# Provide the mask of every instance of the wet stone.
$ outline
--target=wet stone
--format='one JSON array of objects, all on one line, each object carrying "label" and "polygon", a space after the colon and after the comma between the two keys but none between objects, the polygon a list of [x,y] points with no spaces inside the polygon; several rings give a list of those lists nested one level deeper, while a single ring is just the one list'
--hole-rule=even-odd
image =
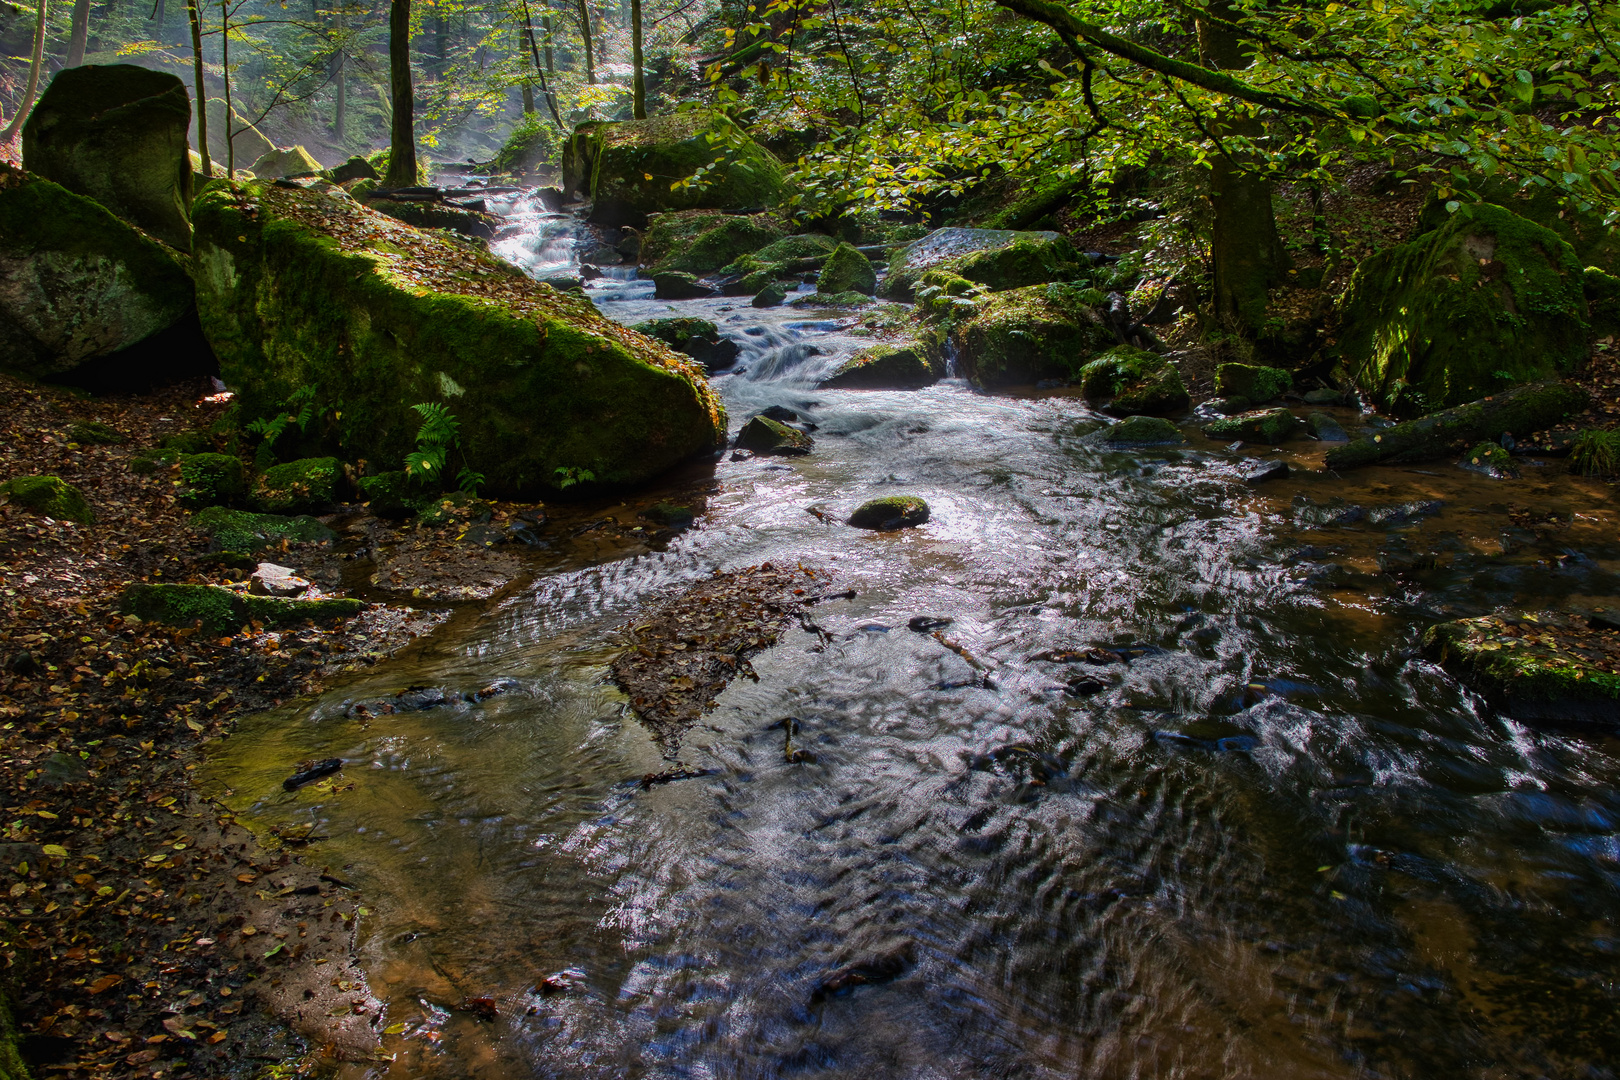
[{"label": "wet stone", "polygon": [[1269,481],[1286,477],[1290,474],[1290,468],[1284,461],[1273,460],[1259,463],[1246,467],[1243,474],[1244,483],[1255,485]]},{"label": "wet stone", "polygon": [[1311,435],[1322,442],[1350,442],[1350,436],[1334,417],[1327,413],[1314,410],[1307,419],[1307,425]]},{"label": "wet stone", "polygon": [[761,415],[753,418],[740,431],[736,441],[737,447],[768,455],[804,455],[810,452],[814,444],[810,436],[769,417]]},{"label": "wet stone", "polygon": [[267,596],[288,597],[300,595],[308,589],[310,584],[309,580],[300,576],[292,568],[265,562],[257,565],[250,578],[250,592],[256,595]]},{"label": "wet stone", "polygon": [[1114,447],[1135,447],[1177,445],[1185,443],[1185,439],[1176,425],[1168,420],[1156,417],[1134,416],[1090,436],[1088,440]]},{"label": "wet stone", "polygon": [[929,520],[930,511],[927,502],[917,496],[889,496],[868,501],[856,509],[848,520],[848,524],[860,528],[887,531],[921,525]]}]

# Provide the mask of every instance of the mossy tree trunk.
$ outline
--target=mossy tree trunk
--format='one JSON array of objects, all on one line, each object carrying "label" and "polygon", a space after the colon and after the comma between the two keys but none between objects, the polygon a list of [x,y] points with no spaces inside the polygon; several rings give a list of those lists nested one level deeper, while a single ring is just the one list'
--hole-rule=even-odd
[{"label": "mossy tree trunk", "polygon": [[642,9],[641,0],[630,0],[630,11],[632,38],[633,92],[633,114],[635,119],[646,119],[645,84],[643,69]]},{"label": "mossy tree trunk", "polygon": [[[1251,154],[1244,153],[1232,140],[1254,140],[1264,135],[1264,125],[1234,100],[1217,116],[1210,132],[1220,145],[1210,171],[1209,194],[1214,214],[1211,257],[1214,271],[1214,306],[1216,318],[1227,327],[1252,335],[1265,323],[1269,288],[1281,280],[1289,262],[1277,230],[1272,202],[1273,185]],[[1202,18],[1197,22],[1200,60],[1211,69],[1240,70],[1252,65],[1245,41],[1230,26],[1240,13],[1224,1],[1210,8],[1218,22]]]},{"label": "mossy tree trunk", "polygon": [[16,134],[28,114],[37,91],[42,68],[46,30],[47,0],[38,0],[37,13],[30,72],[25,93],[12,120],[0,134],[0,143],[9,142]]},{"label": "mossy tree trunk", "polygon": [[[88,25],[90,10],[89,0],[75,0],[72,16],[68,52],[64,66],[69,68],[83,65],[87,45]],[[161,30],[162,21],[160,12],[158,24]]]},{"label": "mossy tree trunk", "polygon": [[390,42],[389,47],[392,103],[391,146],[388,171],[383,183],[390,188],[410,187],[417,183],[416,149],[414,142],[414,94],[410,66],[410,0],[390,0]]}]

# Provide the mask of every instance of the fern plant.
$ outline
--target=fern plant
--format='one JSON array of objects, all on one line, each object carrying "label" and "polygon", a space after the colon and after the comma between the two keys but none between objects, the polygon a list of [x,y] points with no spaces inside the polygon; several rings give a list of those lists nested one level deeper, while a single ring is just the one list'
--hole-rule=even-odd
[{"label": "fern plant", "polygon": [[554,471],[557,477],[556,484],[559,490],[565,489],[579,483],[593,482],[596,478],[593,471],[576,467],[559,467]]},{"label": "fern plant", "polygon": [[249,433],[260,435],[266,443],[273,444],[288,427],[295,423],[303,433],[314,416],[314,399],[319,385],[312,383],[296,389],[283,403],[283,411],[272,419],[260,418],[249,423],[246,429]]},{"label": "fern plant", "polygon": [[[417,449],[405,457],[405,472],[413,479],[423,482],[447,476],[449,452],[459,446],[459,420],[441,403],[430,402],[413,405],[412,409],[423,418],[416,437]],[[464,465],[457,473],[456,484],[459,490],[472,494],[485,482],[486,476]]]}]

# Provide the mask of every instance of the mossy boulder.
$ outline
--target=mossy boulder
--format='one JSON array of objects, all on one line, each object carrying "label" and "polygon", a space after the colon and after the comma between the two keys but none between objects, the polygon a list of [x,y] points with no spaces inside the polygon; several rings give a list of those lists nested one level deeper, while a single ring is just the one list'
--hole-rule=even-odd
[{"label": "mossy boulder", "polygon": [[643,240],[640,257],[651,273],[678,271],[699,275],[715,272],[740,258],[782,238],[785,231],[776,219],[766,214],[738,215],[698,210],[654,214],[650,216]]},{"label": "mossy boulder", "polygon": [[421,525],[437,528],[449,525],[466,525],[487,522],[491,519],[493,510],[488,502],[471,493],[459,491],[439,494],[430,499],[417,516]]},{"label": "mossy boulder", "polygon": [[118,445],[127,441],[126,437],[106,424],[95,421],[80,421],[70,425],[68,432],[70,440],[80,443],[95,445]]},{"label": "mossy boulder", "polygon": [[0,162],[0,370],[36,379],[64,375],[84,363],[120,352],[174,326],[196,310],[191,277],[173,251],[125,223],[95,201]]},{"label": "mossy boulder", "polygon": [[211,539],[219,550],[248,553],[279,544],[284,540],[293,543],[328,542],[336,538],[335,532],[315,518],[308,516],[289,517],[280,515],[256,513],[216,506],[205,509],[194,515],[189,524],[194,531]]},{"label": "mossy boulder", "polygon": [[292,147],[272,149],[257,158],[249,168],[256,179],[269,180],[280,178],[297,178],[318,176],[323,170],[323,166],[300,144]]},{"label": "mossy boulder", "polygon": [[1156,354],[1127,346],[1115,346],[1080,368],[1079,379],[1082,393],[1090,403],[1100,405],[1109,413],[1119,416],[1144,415],[1164,416],[1184,413],[1190,405],[1190,397],[1179,374],[1169,361]]},{"label": "mossy boulder", "polygon": [[298,514],[323,512],[330,509],[337,500],[344,478],[341,463],[334,456],[297,460],[272,467],[264,471],[254,488],[254,503],[264,512],[276,514]]},{"label": "mossy boulder", "polygon": [[553,171],[559,163],[562,149],[562,138],[554,124],[539,113],[526,115],[513,129],[489,163],[490,172],[518,177],[525,177]]},{"label": "mossy boulder", "polygon": [[830,255],[839,245],[839,241],[823,234],[794,234],[774,241],[752,253],[754,259],[763,264],[776,264],[793,261],[818,259]]},{"label": "mossy boulder", "polygon": [[182,487],[179,494],[181,505],[196,508],[238,503],[246,496],[248,487],[246,470],[241,460],[233,456],[216,453],[202,453],[182,456],[179,460]]},{"label": "mossy boulder", "polygon": [[1224,398],[1241,398],[1254,405],[1261,405],[1273,400],[1292,389],[1292,375],[1284,369],[1265,366],[1236,363],[1224,363],[1217,366],[1215,374],[1216,392]]},{"label": "mossy boulder", "polygon": [[372,513],[380,517],[400,519],[418,514],[430,504],[436,492],[430,490],[401,470],[358,479],[357,484],[360,499],[367,504]]},{"label": "mossy boulder", "polygon": [[1066,239],[1051,231],[1024,232],[992,229],[946,228],[928,234],[896,252],[891,258],[883,293],[886,298],[910,301],[921,276],[930,271],[945,271],[996,291],[1071,279],[1081,275],[1080,257]]},{"label": "mossy boulder", "polygon": [[141,451],[131,456],[128,466],[130,472],[137,475],[149,475],[177,464],[182,454],[179,450],[168,448],[154,448]]},{"label": "mossy boulder", "polygon": [[1203,427],[1204,434],[1213,439],[1232,439],[1276,445],[1285,441],[1296,433],[1300,426],[1299,420],[1289,409],[1280,407],[1269,410],[1251,412],[1215,421]]},{"label": "mossy boulder", "polygon": [[937,383],[944,374],[944,365],[919,343],[914,341],[901,344],[883,344],[864,349],[844,362],[827,378],[820,383],[820,389],[915,389]]},{"label": "mossy boulder", "polygon": [[379,181],[381,178],[371,164],[364,157],[353,156],[344,163],[329,170],[325,170],[320,174],[331,183],[340,184],[358,180]]},{"label": "mossy boulder", "polygon": [[1613,630],[1592,628],[1586,620],[1556,611],[1519,615],[1494,615],[1437,624],[1426,631],[1421,644],[1426,655],[1510,716],[1526,721],[1588,721],[1612,725],[1620,721],[1620,645]]},{"label": "mossy boulder", "polygon": [[[1582,210],[1575,199],[1566,199],[1558,188],[1532,183],[1523,186],[1517,178],[1499,176],[1487,178],[1474,177],[1477,193],[1484,202],[1497,205],[1556,233],[1570,245],[1583,266],[1595,265],[1613,274],[1620,275],[1620,230],[1605,223],[1603,210],[1597,205]],[[1470,204],[1460,199],[1457,211],[1447,210],[1448,200],[1434,198],[1425,206],[1420,216],[1418,229],[1425,232],[1442,228],[1455,213],[1467,212]]]},{"label": "mossy boulder", "polygon": [[877,275],[870,261],[854,247],[846,243],[841,243],[829,254],[821,269],[817,282],[817,292],[828,294],[856,292],[869,296],[875,295]]},{"label": "mossy boulder", "polygon": [[633,325],[632,329],[661,341],[701,362],[710,373],[728,368],[740,352],[736,342],[721,335],[716,325],[711,321],[693,317],[673,317],[646,321]]},{"label": "mossy boulder", "polygon": [[[591,221],[641,227],[654,212],[690,209],[769,209],[779,203],[786,191],[781,163],[722,114],[693,110],[644,120],[588,122],[577,127],[563,153],[563,191],[579,193],[593,200]],[[699,171],[713,168],[695,184],[686,185]]]},{"label": "mossy boulder", "polygon": [[1587,266],[1583,273],[1583,292],[1588,304],[1590,326],[1594,335],[1609,336],[1620,334],[1620,277],[1595,266]]},{"label": "mossy boulder", "polygon": [[1089,435],[1086,441],[1109,447],[1149,447],[1185,444],[1186,440],[1178,427],[1167,419],[1143,415],[1129,417],[1109,427]]},{"label": "mossy boulder", "polygon": [[95,516],[84,496],[76,487],[55,476],[37,475],[14,478],[0,485],[0,491],[11,503],[22,506],[38,514],[56,519],[72,521],[86,525],[95,523]]},{"label": "mossy boulder", "polygon": [[295,390],[318,384],[303,454],[324,451],[346,460],[401,461],[413,448],[421,420],[412,405],[440,401],[460,420],[459,451],[469,468],[486,476],[485,490],[499,496],[531,494],[551,485],[559,469],[589,470],[602,485],[637,484],[722,441],[724,412],[697,364],[663,344],[610,321],[582,296],[556,292],[470,244],[400,224],[341,195],[268,185],[217,184],[196,203],[198,292],[203,328],[220,359],[222,377],[236,390],[243,420],[276,416]]},{"label": "mossy boulder", "polygon": [[754,294],[750,302],[751,306],[757,308],[779,307],[786,301],[788,294],[788,286],[780,281],[773,281],[765,285]]},{"label": "mossy boulder", "polygon": [[1030,286],[991,293],[978,298],[950,334],[957,350],[957,371],[976,386],[984,388],[1033,383],[1046,379],[1074,377],[1095,354],[1115,344],[1115,339],[1094,310],[1082,302],[1081,289],[1055,284]]},{"label": "mossy boulder", "polygon": [[1361,261],[1343,298],[1336,352],[1359,385],[1384,405],[1409,412],[1423,412],[1469,401],[1511,386],[1556,377],[1573,369],[1586,356],[1586,303],[1582,293],[1582,268],[1570,246],[1559,235],[1492,204],[1479,204],[1451,215],[1441,227]]},{"label": "mossy boulder", "polygon": [[305,600],[253,595],[211,585],[161,584],[137,583],[127,587],[120,596],[119,611],[149,621],[180,627],[197,626],[210,634],[229,634],[256,622],[268,628],[293,626],[308,622],[327,622],[351,618],[365,609],[364,601],[347,598]]},{"label": "mossy boulder", "polygon": [[802,455],[810,453],[814,444],[811,436],[766,416],[756,416],[746,423],[737,436],[736,445],[762,455]]},{"label": "mossy boulder", "polygon": [[860,505],[847,520],[848,524],[855,527],[881,531],[891,531],[903,528],[918,526],[929,521],[930,509],[924,498],[908,495],[895,495],[870,500]]},{"label": "mossy boulder", "polygon": [[1484,441],[1477,444],[1465,454],[1461,463],[1464,468],[1498,478],[1510,478],[1519,476],[1517,465],[1511,453],[1497,442]]},{"label": "mossy boulder", "polygon": [[502,219],[490,213],[440,203],[399,200],[369,196],[363,200],[369,208],[421,229],[447,229],[463,235],[486,240],[492,239],[502,224]]},{"label": "mossy boulder", "polygon": [[188,155],[187,129],[190,119],[190,99],[181,80],[174,75],[134,65],[83,66],[59,71],[35,106],[23,128],[23,161],[25,169],[97,202],[117,216],[180,250],[190,250],[191,234],[188,211],[192,198],[193,175]]}]

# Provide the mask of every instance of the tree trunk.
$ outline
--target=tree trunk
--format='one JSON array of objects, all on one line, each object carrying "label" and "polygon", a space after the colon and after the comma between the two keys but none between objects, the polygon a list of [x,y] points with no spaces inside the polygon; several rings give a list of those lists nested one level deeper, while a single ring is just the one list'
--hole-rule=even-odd
[{"label": "tree trunk", "polygon": [[414,142],[414,105],[410,58],[410,0],[391,0],[389,49],[392,99],[391,146],[388,172],[384,182],[388,188],[413,187],[417,182],[416,148]]},{"label": "tree trunk", "polygon": [[553,51],[553,29],[551,16],[547,14],[541,17],[541,25],[544,36],[543,53],[547,80],[546,93],[549,110],[557,121],[559,127],[563,127],[558,110],[556,94],[549,88],[555,84],[555,65]]},{"label": "tree trunk", "polygon": [[630,0],[632,43],[633,91],[633,114],[635,119],[646,119],[645,84],[643,69],[642,8],[641,0]]},{"label": "tree trunk", "polygon": [[535,105],[533,91],[531,86],[526,80],[521,87],[523,110],[525,116],[532,115],[535,111]]},{"label": "tree trunk", "polygon": [[596,84],[592,36],[591,17],[587,0],[577,0],[581,26],[585,67],[587,83],[592,85]]},{"label": "tree trunk", "polygon": [[65,66],[70,68],[80,66],[84,63],[84,57],[86,52],[90,6],[89,0],[75,0],[72,14],[69,45]]},{"label": "tree trunk", "polygon": [[1557,381],[1523,386],[1381,430],[1376,436],[1365,437],[1328,451],[1324,461],[1330,471],[1378,463],[1390,464],[1420,461],[1443,457],[1484,440],[1497,440],[1505,433],[1517,432],[1521,435],[1542,430],[1587,407],[1590,402],[1585,391]]},{"label": "tree trunk", "polygon": [[207,100],[204,79],[200,17],[196,0],[187,0],[187,8],[193,47],[193,67],[195,90],[194,102],[198,112],[199,151],[201,162],[201,171],[205,177],[212,177],[212,167],[208,143],[206,105]]},{"label": "tree trunk", "polygon": [[[1214,213],[1212,248],[1216,320],[1231,328],[1254,335],[1265,324],[1270,288],[1284,278],[1289,262],[1276,228],[1272,201],[1273,183],[1256,168],[1257,161],[1226,144],[1230,153],[1218,151],[1212,162],[1209,195]],[[1240,36],[1227,28],[1202,19],[1198,23],[1199,57],[1208,68],[1240,71],[1253,63]],[[1217,114],[1211,133],[1218,139],[1262,137],[1264,124],[1234,108]],[[1241,15],[1224,1],[1211,8],[1213,15],[1230,22]]]},{"label": "tree trunk", "polygon": [[224,104],[223,117],[225,125],[225,139],[227,151],[227,177],[234,181],[234,138],[229,57],[229,0],[221,0],[222,20],[221,38],[222,44],[222,75]]},{"label": "tree trunk", "polygon": [[346,53],[339,52],[337,59],[335,105],[335,118],[334,133],[336,141],[341,145],[346,143],[347,88],[346,83]]},{"label": "tree trunk", "polygon": [[441,14],[435,14],[435,53],[436,73],[439,78],[443,78],[448,69],[448,20]]},{"label": "tree trunk", "polygon": [[166,20],[166,0],[157,0],[153,16],[155,36],[161,41]]},{"label": "tree trunk", "polygon": [[30,72],[25,93],[12,120],[0,134],[0,143],[10,142],[25,120],[33,103],[42,70],[46,32],[47,0],[38,0],[36,24]]}]

